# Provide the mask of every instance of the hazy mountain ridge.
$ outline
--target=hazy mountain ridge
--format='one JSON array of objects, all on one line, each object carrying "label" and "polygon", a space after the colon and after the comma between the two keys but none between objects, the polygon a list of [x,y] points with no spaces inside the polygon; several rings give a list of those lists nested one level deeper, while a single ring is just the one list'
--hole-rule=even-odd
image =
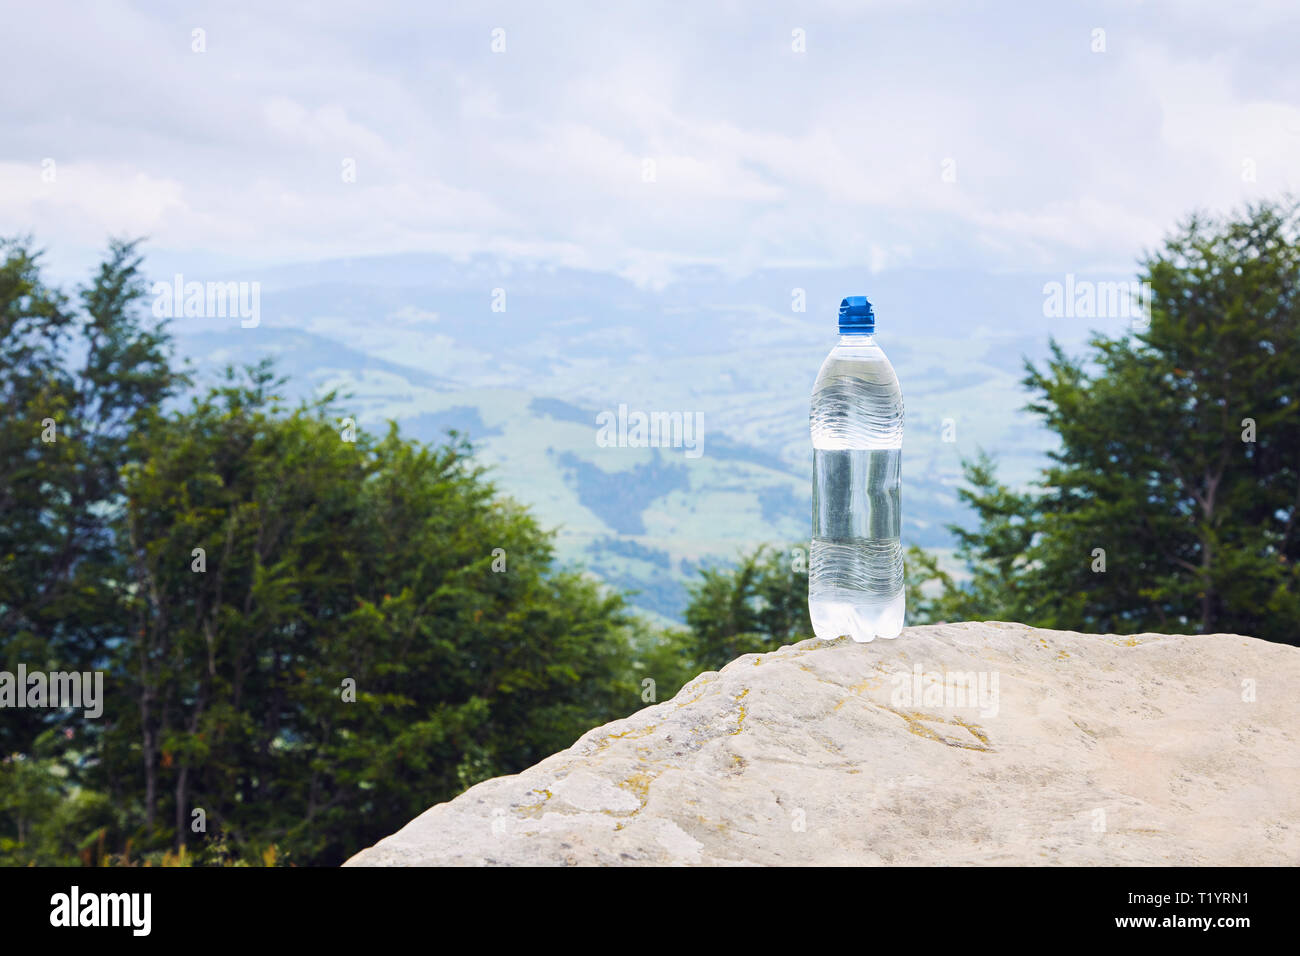
[{"label": "hazy mountain ridge", "polygon": [[[808,396],[820,362],[835,340],[835,314],[840,294],[866,291],[877,305],[879,339],[898,372],[908,409],[904,461],[904,535],[907,542],[942,548],[952,543],[943,525],[968,519],[956,496],[962,458],[983,447],[997,453],[1007,481],[1027,481],[1042,460],[1044,433],[1022,413],[1023,355],[1042,359],[1049,334],[1080,343],[1088,328],[1042,318],[1042,277],[892,272],[870,277],[826,270],[776,270],[738,280],[696,269],[665,290],[645,290],[617,277],[568,269],[530,268],[481,256],[467,262],[413,255],[285,267],[266,274],[260,326],[246,330],[230,320],[180,319],[174,326],[181,352],[193,358],[205,379],[219,366],[275,356],[294,398],[338,388],[342,407],[369,428],[391,419],[422,441],[439,440],[449,428],[468,436],[501,490],[534,508],[545,525],[557,528],[560,559],[577,561],[613,584],[642,589],[637,605],[667,618],[680,614],[687,580],[701,563],[726,561],[762,542],[802,542],[809,532],[811,451],[807,433]],[[633,411],[698,415],[703,428],[698,459],[677,448],[601,447],[597,417],[622,405]],[[807,311],[792,311],[801,288]]]}]

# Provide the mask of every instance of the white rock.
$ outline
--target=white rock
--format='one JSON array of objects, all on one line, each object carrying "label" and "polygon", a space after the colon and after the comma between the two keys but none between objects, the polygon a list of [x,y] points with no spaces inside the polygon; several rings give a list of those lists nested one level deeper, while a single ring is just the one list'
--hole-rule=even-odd
[{"label": "white rock", "polygon": [[346,865],[539,864],[1298,864],[1300,857],[1300,649],[1234,635],[1121,637],[1040,630],[993,621],[908,628],[896,642],[806,641],[771,653],[741,657],[718,672],[702,673],[673,699],[590,731],[572,747],[517,775],[489,780],[424,813],[399,831],[353,857]]}]

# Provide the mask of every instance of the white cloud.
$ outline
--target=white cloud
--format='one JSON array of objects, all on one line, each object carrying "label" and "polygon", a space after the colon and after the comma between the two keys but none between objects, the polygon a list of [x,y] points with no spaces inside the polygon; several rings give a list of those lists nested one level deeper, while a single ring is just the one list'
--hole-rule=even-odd
[{"label": "white cloud", "polygon": [[[0,220],[48,245],[97,246],[107,234],[149,234],[152,250],[269,262],[417,250],[464,256],[479,252],[615,272],[652,286],[669,282],[683,266],[712,263],[734,274],[778,262],[889,268],[904,264],[1077,269],[1096,262],[1127,263],[1187,211],[1300,188],[1300,111],[1291,63],[1296,19],[1285,4],[1249,4],[1244,15],[1208,4],[1193,18],[1175,4],[1104,4],[1094,13],[1112,38],[1107,54],[1090,56],[1079,17],[1047,8],[1030,15],[951,10],[936,18],[931,4],[813,4],[794,14],[779,5],[690,6],[669,17],[622,7],[557,13],[515,3],[492,12],[377,7],[363,16],[340,5],[305,19],[292,10],[208,5],[183,14],[115,3],[80,18],[58,3],[38,5],[0,76],[0,103],[9,118],[0,152]],[[58,183],[42,183],[39,162],[48,155],[58,161]],[[207,29],[208,53],[190,52],[190,29]],[[791,27],[807,29],[808,52],[789,50]],[[507,29],[507,53],[490,52],[490,29]],[[355,160],[356,183],[340,177],[344,159]],[[1255,163],[1256,182],[1242,181],[1244,160]],[[645,160],[654,160],[654,183],[644,182]],[[951,158],[957,181],[941,178]]]}]

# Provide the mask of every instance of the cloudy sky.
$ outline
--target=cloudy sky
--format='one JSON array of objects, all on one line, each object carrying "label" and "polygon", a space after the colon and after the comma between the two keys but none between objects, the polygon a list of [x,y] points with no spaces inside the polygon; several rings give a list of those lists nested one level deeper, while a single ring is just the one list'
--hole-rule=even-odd
[{"label": "cloudy sky", "polygon": [[1191,209],[1225,210],[1245,200],[1300,189],[1300,5],[1288,0],[1025,4],[896,2],[758,3],[218,3],[65,3],[5,4],[9,35],[0,69],[0,234],[33,233],[56,269],[82,272],[109,235],[147,235],[152,265],[231,269],[405,251],[498,255],[612,272],[657,288],[692,265],[708,264],[738,275],[769,265],[1132,271],[1134,259]]}]

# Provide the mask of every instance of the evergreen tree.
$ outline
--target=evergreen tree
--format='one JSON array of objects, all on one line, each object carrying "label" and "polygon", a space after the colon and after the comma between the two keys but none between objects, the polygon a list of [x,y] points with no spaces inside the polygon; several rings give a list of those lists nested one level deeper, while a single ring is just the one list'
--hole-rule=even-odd
[{"label": "evergreen tree", "polygon": [[169,366],[167,332],[140,319],[141,284],[133,245],[119,242],[75,304],[41,281],[37,257],[22,243],[10,242],[0,271],[0,387],[7,412],[0,427],[0,658],[8,670],[103,670],[107,696],[99,721],[60,709],[6,710],[0,733],[0,863],[141,859],[334,863],[484,778],[524,770],[597,725],[641,707],[640,673],[651,666],[671,684],[673,646],[629,619],[620,596],[553,562],[552,539],[523,507],[499,495],[459,438],[434,447],[345,425],[331,396],[290,409],[277,396],[280,384],[266,365],[237,373],[177,409],[168,400],[186,381]]},{"label": "evergreen tree", "polygon": [[1000,484],[987,457],[967,464],[969,487],[961,492],[981,521],[975,532],[955,530],[973,579],[963,587],[947,582],[936,613],[953,618],[1001,618],[1082,631],[1236,632],[1289,643],[1300,643],[1300,375],[1300,217],[1296,204],[1263,203],[1228,221],[1194,216],[1142,263],[1152,294],[1150,326],[1120,338],[1093,336],[1086,359],[1069,358],[1055,342],[1045,369],[1027,363],[1026,386],[1036,394],[1028,406],[1060,439],[1037,485],[1021,494]]},{"label": "evergreen tree", "polygon": [[[13,673],[20,662],[32,670],[85,670],[101,665],[111,641],[122,633],[123,620],[114,585],[122,583],[124,567],[111,529],[122,502],[118,478],[134,428],[186,382],[184,374],[171,368],[164,329],[142,322],[137,302],[145,295],[135,243],[115,241],[93,280],[73,300],[44,284],[39,273],[39,257],[24,240],[0,241],[0,404],[5,412],[0,418],[0,664]],[[0,753],[26,752],[44,730],[68,717],[63,711],[14,710],[0,722]]]}]

